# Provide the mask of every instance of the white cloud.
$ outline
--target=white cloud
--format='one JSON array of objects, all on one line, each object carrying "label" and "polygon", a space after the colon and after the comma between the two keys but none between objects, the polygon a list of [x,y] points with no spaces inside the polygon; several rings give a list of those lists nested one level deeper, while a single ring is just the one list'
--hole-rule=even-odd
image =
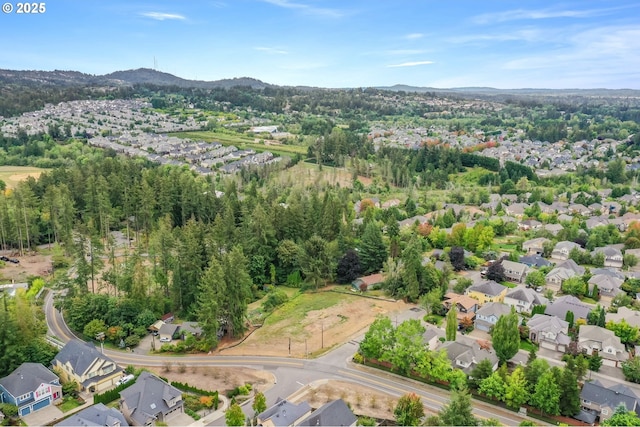
[{"label": "white cloud", "polygon": [[406,62],[398,64],[392,64],[386,66],[390,68],[403,67],[410,67],[424,65],[433,64],[433,61],[415,61],[411,62]]},{"label": "white cloud", "polygon": [[424,49],[394,49],[396,50],[391,50],[385,51],[386,54],[391,55],[413,55],[422,54],[426,52]]},{"label": "white cloud", "polygon": [[407,34],[404,38],[408,39],[409,40],[414,40],[419,39],[424,37],[425,35],[421,33],[409,33],[411,34]]},{"label": "white cloud", "polygon": [[281,55],[290,53],[288,51],[280,49],[269,47],[254,47],[255,50],[263,52],[270,54],[279,54]]},{"label": "white cloud", "polygon": [[520,20],[553,19],[551,18],[584,18],[603,15],[611,13],[621,8],[592,9],[578,10],[565,9],[565,10],[548,8],[546,9],[533,10],[519,9],[478,15],[472,18],[472,21],[478,24],[485,24],[509,21]]},{"label": "white cloud", "polygon": [[186,20],[186,17],[182,15],[178,14],[165,13],[157,12],[144,12],[139,15],[146,17],[157,20],[161,21],[168,20]]},{"label": "white cloud", "polygon": [[265,2],[277,6],[284,8],[297,10],[305,14],[326,17],[334,18],[338,18],[344,16],[343,12],[336,9],[320,8],[301,3],[297,3],[289,0],[262,0]]}]

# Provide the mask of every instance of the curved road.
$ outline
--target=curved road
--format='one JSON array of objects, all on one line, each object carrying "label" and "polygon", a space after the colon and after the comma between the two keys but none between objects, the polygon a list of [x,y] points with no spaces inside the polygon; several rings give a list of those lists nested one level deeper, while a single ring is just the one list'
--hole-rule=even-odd
[{"label": "curved road", "polygon": [[[179,361],[186,366],[237,366],[250,367],[271,372],[277,380],[273,387],[265,392],[268,406],[274,404],[279,397],[284,398],[299,390],[306,385],[316,381],[332,379],[346,380],[396,396],[412,392],[421,397],[425,407],[434,412],[449,402],[449,391],[374,369],[350,363],[349,361],[357,349],[355,341],[351,341],[314,360],[278,357],[244,356],[194,356],[174,357],[146,355],[109,350],[103,352],[121,365],[162,366],[168,361]],[[61,314],[53,305],[53,291],[48,291],[44,306],[49,334],[65,342],[77,338],[67,326]],[[474,415],[483,418],[497,418],[503,425],[517,425],[526,418],[516,413],[474,399]],[[421,317],[421,312],[408,311],[397,316],[401,321],[411,317]]]}]

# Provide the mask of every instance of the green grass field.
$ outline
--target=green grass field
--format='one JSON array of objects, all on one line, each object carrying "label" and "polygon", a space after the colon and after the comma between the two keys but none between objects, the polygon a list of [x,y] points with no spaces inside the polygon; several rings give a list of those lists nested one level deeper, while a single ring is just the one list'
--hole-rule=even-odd
[{"label": "green grass field", "polygon": [[214,131],[193,131],[189,132],[180,132],[168,134],[180,138],[186,138],[194,140],[200,140],[208,142],[218,142],[224,145],[234,145],[241,149],[251,148],[257,151],[267,151],[284,156],[294,157],[297,153],[305,157],[307,153],[307,148],[302,146],[284,145],[268,145],[256,143],[254,137],[246,136],[235,133],[220,132]]},{"label": "green grass field", "polygon": [[27,177],[32,176],[35,178],[39,177],[42,172],[47,170],[41,168],[26,166],[0,166],[0,179],[6,183],[7,188],[14,188],[21,181],[25,180]]}]

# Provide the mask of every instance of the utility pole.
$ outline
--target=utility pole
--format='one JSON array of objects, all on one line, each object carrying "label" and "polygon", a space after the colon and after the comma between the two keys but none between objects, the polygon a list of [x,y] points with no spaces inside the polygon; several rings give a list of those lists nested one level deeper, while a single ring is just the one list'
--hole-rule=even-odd
[{"label": "utility pole", "polygon": [[321,322],[321,347],[323,350],[324,346],[324,342],[323,333],[324,329],[323,326],[323,322]]}]

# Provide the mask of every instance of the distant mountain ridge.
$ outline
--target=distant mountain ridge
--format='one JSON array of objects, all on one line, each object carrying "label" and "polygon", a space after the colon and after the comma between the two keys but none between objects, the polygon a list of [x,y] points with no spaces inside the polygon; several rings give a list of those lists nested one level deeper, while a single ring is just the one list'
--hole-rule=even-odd
[{"label": "distant mountain ridge", "polygon": [[[147,68],[140,68],[128,70],[118,71],[103,75],[93,75],[75,71],[56,70],[52,71],[24,70],[14,70],[0,69],[0,85],[7,84],[73,86],[128,86],[136,84],[150,84],[160,86],[175,86],[185,88],[191,87],[204,89],[225,88],[240,86],[249,86],[255,89],[261,89],[277,86],[253,78],[247,77],[224,79],[213,81],[189,80],[164,72]],[[373,88],[381,90],[423,93],[427,92],[447,94],[498,96],[511,95],[547,96],[560,95],[602,96],[629,97],[640,97],[640,90],[626,89],[545,89],[526,88],[516,89],[500,89],[485,87],[436,88],[398,84],[391,86],[374,86]],[[305,86],[294,86],[301,90],[332,89],[341,89],[348,90],[354,88],[325,88]]]},{"label": "distant mountain ridge", "polygon": [[221,88],[229,88],[237,86],[250,86],[255,89],[263,89],[269,86],[273,86],[259,80],[247,77],[216,80],[218,81],[200,81],[183,79],[168,73],[146,68],[132,70],[117,71],[106,75],[94,75],[73,71],[58,70],[50,71],[26,70],[12,70],[0,69],[0,84],[27,84],[73,86],[122,86],[138,84],[151,84],[161,86],[193,87],[206,89]]}]

